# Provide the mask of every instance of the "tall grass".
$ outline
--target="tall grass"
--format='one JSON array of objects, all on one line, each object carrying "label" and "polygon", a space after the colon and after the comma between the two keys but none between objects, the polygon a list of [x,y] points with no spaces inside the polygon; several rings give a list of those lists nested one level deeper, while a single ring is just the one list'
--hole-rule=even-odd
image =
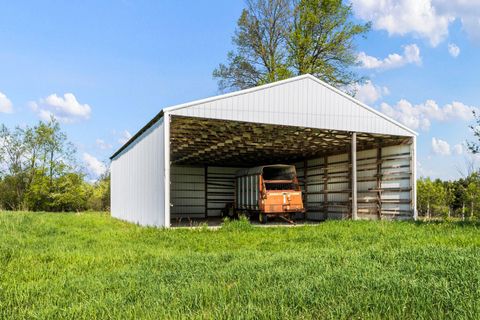
[{"label": "tall grass", "polygon": [[267,228],[246,226],[244,222],[230,222],[223,228],[214,231],[207,228],[166,230],[140,227],[115,220],[106,215],[92,213],[76,215],[68,214],[0,213],[0,319],[58,319],[67,318],[100,319],[227,318],[260,319],[285,318],[326,319],[400,319],[480,318],[480,227],[473,223],[440,223],[331,221],[318,225],[293,228]]}]

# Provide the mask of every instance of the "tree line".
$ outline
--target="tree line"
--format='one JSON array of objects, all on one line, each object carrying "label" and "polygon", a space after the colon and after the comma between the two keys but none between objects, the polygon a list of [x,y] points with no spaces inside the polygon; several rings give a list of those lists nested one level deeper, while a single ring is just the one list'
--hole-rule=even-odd
[{"label": "tree line", "polygon": [[0,126],[0,209],[9,210],[54,211],[77,211],[88,210],[105,211],[109,209],[110,193],[109,173],[105,173],[96,183],[89,183],[83,169],[76,161],[76,149],[56,120],[52,118],[49,122],[40,122],[36,125],[23,127],[17,126],[11,129],[2,124]]},{"label": "tree line", "polygon": [[422,178],[417,181],[417,208],[420,215],[428,219],[435,217],[446,218],[455,217],[465,219],[480,218],[480,174],[477,170],[465,177],[451,181],[443,181],[439,179]]}]

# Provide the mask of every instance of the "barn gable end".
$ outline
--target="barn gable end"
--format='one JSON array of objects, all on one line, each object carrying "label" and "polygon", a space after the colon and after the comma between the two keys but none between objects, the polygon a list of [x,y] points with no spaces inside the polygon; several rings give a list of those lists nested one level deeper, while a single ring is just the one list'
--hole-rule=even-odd
[{"label": "barn gable end", "polygon": [[234,93],[197,101],[164,109],[164,112],[176,115],[238,121],[296,126],[336,130],[344,130],[348,127],[350,131],[405,136],[414,136],[416,133],[399,123],[310,75],[301,76],[254,88],[240,91]]}]

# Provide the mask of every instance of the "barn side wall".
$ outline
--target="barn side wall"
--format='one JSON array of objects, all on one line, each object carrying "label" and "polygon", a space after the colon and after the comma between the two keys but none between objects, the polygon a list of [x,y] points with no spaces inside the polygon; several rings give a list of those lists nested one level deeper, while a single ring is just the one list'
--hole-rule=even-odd
[{"label": "barn side wall", "polygon": [[[412,158],[412,149],[410,145],[399,145],[367,150],[357,152],[357,161],[358,215],[359,219],[409,219],[414,218],[415,198],[412,181],[414,181],[414,170]],[[306,193],[306,204],[309,219],[317,220],[350,218],[351,212],[351,171],[350,153],[346,153],[321,157],[302,162],[296,164],[300,179],[304,182],[302,187]]]},{"label": "barn side wall", "polygon": [[232,203],[234,199],[235,186],[234,181],[236,171],[240,169],[236,167],[196,166],[173,165],[171,168],[171,215],[172,219],[189,218],[219,217],[226,203]]},{"label": "barn side wall", "polygon": [[164,144],[165,140],[164,123],[163,118],[145,132],[133,143],[126,149],[112,160],[111,167],[111,213],[113,217],[145,226],[167,226],[165,219],[165,169]]}]

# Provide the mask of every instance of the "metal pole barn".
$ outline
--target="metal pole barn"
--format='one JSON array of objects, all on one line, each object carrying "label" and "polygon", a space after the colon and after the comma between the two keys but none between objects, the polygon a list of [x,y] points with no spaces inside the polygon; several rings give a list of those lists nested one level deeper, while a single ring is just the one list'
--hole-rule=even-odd
[{"label": "metal pole barn", "polygon": [[249,168],[267,164],[298,164],[298,169],[302,168],[301,161],[308,160],[303,163],[305,203],[309,219],[341,218],[364,219],[416,219],[416,132],[311,75],[303,75],[270,84],[164,108],[111,156],[111,211],[113,217],[143,225],[170,227],[171,219],[192,218],[213,218],[220,217],[225,206],[248,195],[244,192],[238,194],[235,190],[235,172],[242,168]]}]

